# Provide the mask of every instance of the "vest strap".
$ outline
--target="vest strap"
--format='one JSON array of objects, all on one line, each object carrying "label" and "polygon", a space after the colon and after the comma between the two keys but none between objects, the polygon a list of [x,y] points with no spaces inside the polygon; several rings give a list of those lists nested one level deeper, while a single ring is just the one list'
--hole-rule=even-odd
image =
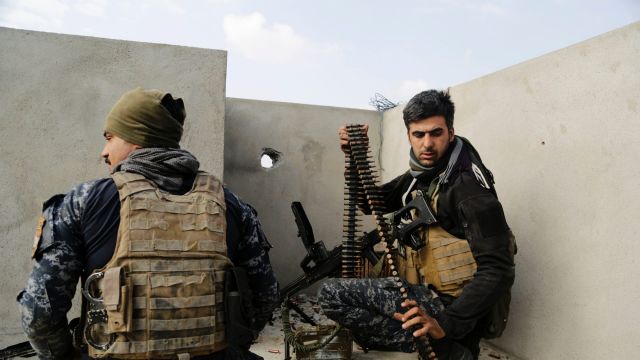
[{"label": "vest strap", "polygon": [[130,263],[131,272],[148,272],[171,271],[190,271],[223,269],[227,266],[232,265],[229,259],[224,256],[216,254],[210,254],[207,259],[191,260],[161,260],[141,259]]},{"label": "vest strap", "polygon": [[213,294],[209,295],[186,297],[152,298],[148,299],[145,297],[137,297],[133,299],[134,305],[134,309],[145,309],[160,310],[167,309],[190,308],[213,306],[223,301],[223,296],[217,296]]},{"label": "vest strap", "polygon": [[444,247],[434,248],[433,251],[433,256],[436,260],[442,258],[464,253],[469,251],[469,246],[466,240],[458,240]]},{"label": "vest strap", "polygon": [[144,218],[133,219],[130,221],[129,230],[145,230],[156,229],[167,230],[169,226],[169,223],[161,218],[148,217]]},{"label": "vest strap", "polygon": [[[133,285],[136,286],[146,286],[148,283],[148,275],[146,274],[131,274],[130,277]],[[214,283],[221,283],[225,280],[224,279],[225,270],[218,270],[214,271]],[[198,278],[200,277],[199,275]]]},{"label": "vest strap", "polygon": [[127,183],[139,180],[143,180],[146,179],[142,175],[130,172],[122,171],[121,171],[111,174],[111,176],[115,183],[118,189],[119,188],[120,188]]},{"label": "vest strap", "polygon": [[223,233],[224,229],[220,223],[207,218],[208,219],[194,218],[190,221],[186,221],[181,224],[182,231],[198,231],[206,229],[213,232]]},{"label": "vest strap", "polygon": [[226,252],[226,246],[219,241],[209,240],[190,240],[192,241],[184,240],[131,240],[129,244],[129,250],[133,252],[173,251],[178,251],[182,252],[193,251],[207,251]]},{"label": "vest strap", "polygon": [[472,278],[475,273],[476,269],[475,263],[471,265],[465,265],[467,266],[457,268],[453,270],[445,270],[439,272],[440,279],[443,285],[455,283],[461,283],[465,280]]},{"label": "vest strap", "polygon": [[128,342],[124,341],[114,343],[112,347],[109,349],[109,353],[116,354],[122,354],[143,353],[147,352],[180,349],[186,349],[213,345],[224,341],[224,332],[221,331],[214,334],[191,337],[177,338],[143,341],[138,341]]},{"label": "vest strap", "polygon": [[433,248],[439,248],[445,246],[446,246],[460,240],[460,239],[454,237],[448,236],[450,237],[445,237],[431,236],[434,231],[433,227],[432,229],[429,229],[430,235],[429,241],[432,245]]},{"label": "vest strap", "polygon": [[162,320],[150,319],[147,325],[147,319],[134,319],[134,330],[168,331],[173,331],[189,329],[207,328],[216,326],[216,316],[209,316],[205,317],[184,319]]},{"label": "vest strap", "polygon": [[474,257],[470,257],[465,254],[459,254],[457,255],[436,260],[436,264],[439,269],[446,270],[450,270],[459,267],[475,263]]},{"label": "vest strap", "polygon": [[117,187],[119,194],[120,201],[124,201],[124,199],[134,194],[144,191],[156,190],[155,186],[141,175],[133,173],[121,171],[113,174],[111,176],[115,183]]},{"label": "vest strap", "polygon": [[151,199],[153,198],[132,198],[130,206],[132,210],[146,210],[163,213],[184,214],[201,214],[206,213],[215,215],[220,213],[220,208],[215,201],[207,201],[206,203],[200,202],[194,204],[190,202],[185,203],[173,202]]},{"label": "vest strap", "polygon": [[114,267],[109,269],[104,272],[103,285],[103,297],[104,305],[106,310],[117,311],[119,307],[121,300],[120,296],[121,278],[123,274],[123,267]]}]

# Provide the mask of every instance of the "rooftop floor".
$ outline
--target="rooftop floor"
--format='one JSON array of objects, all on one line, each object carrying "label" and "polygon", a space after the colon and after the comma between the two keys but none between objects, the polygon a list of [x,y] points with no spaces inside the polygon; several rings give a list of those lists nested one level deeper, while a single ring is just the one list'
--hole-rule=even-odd
[{"label": "rooftop floor", "polygon": [[[266,360],[281,360],[285,358],[285,350],[284,337],[281,318],[279,310],[275,310],[273,323],[268,325],[263,331],[255,344],[251,346],[251,351],[261,356]],[[366,353],[354,342],[352,360],[386,359],[401,360],[417,359],[417,353],[388,352],[372,351]],[[301,308],[319,324],[329,324],[332,322],[322,315],[319,307],[315,305],[314,298],[303,296],[298,304]],[[480,360],[519,360],[519,359],[500,350],[488,343],[483,341],[481,344]],[[301,322],[300,317],[292,310],[290,316],[292,325],[297,328],[301,326],[309,326]],[[295,359],[295,354],[291,353],[291,358]]]}]

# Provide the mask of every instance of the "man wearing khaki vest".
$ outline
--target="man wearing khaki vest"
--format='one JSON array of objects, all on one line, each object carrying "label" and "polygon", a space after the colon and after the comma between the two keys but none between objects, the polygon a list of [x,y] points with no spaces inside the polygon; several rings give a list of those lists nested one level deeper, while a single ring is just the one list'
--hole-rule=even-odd
[{"label": "man wearing khaki vest", "polygon": [[[350,329],[358,342],[368,348],[380,350],[412,352],[417,348],[415,339],[428,335],[434,352],[420,353],[421,358],[456,359],[478,359],[480,337],[498,337],[504,328],[514,271],[513,257],[515,244],[493,185],[493,176],[482,163],[479,155],[468,140],[453,134],[454,105],[447,92],[431,90],[416,94],[407,104],[403,113],[410,149],[410,170],[380,187],[387,213],[397,211],[414,199],[424,199],[436,214],[437,222],[415,234],[424,241],[425,246],[416,250],[400,244],[395,255],[395,268],[390,269],[391,277],[372,279],[330,279],[319,289],[319,301],[326,315]],[[349,143],[346,128],[341,127],[339,133],[342,149]],[[368,204],[359,204],[364,211],[368,211]],[[407,300],[402,297],[403,291],[407,293]]]},{"label": "man wearing khaki vest", "polygon": [[[160,91],[137,88],[124,94],[108,114],[104,129],[105,145],[101,154],[111,173],[111,177],[82,183],[65,195],[56,195],[46,202],[37,228],[33,252],[34,266],[26,287],[18,296],[24,331],[40,359],[69,359],[80,355],[73,345],[85,348],[83,357],[125,359],[197,359],[260,358],[248,351],[248,347],[269,319],[278,298],[278,286],[268,256],[270,245],[261,229],[255,210],[222,185],[215,177],[199,170],[199,163],[193,155],[179,146],[186,114],[183,101]],[[73,337],[66,315],[69,310],[79,279],[83,288],[82,320]],[[226,339],[225,330],[244,325],[244,338]],[[243,324],[226,321],[230,313],[243,313]],[[229,295],[244,295],[239,306]],[[234,288],[225,293],[225,286]]]}]

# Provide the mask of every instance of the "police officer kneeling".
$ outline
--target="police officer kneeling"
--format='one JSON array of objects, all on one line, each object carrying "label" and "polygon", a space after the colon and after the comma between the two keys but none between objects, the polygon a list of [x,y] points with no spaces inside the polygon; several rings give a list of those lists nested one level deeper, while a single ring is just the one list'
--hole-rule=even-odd
[{"label": "police officer kneeling", "polygon": [[[24,331],[41,359],[68,359],[80,356],[77,347],[86,348],[90,358],[139,359],[193,359],[260,358],[247,350],[269,318],[278,298],[278,286],[268,256],[269,244],[262,231],[255,210],[223,186],[217,178],[200,170],[197,159],[179,146],[186,114],[182,100],[160,91],[137,88],[124,94],[107,116],[104,131],[106,143],[101,155],[109,166],[111,177],[87,182],[79,185],[65,195],[56,195],[46,202],[38,227],[32,256],[35,261],[27,286],[18,296]],[[66,317],[79,279],[83,286],[83,303],[80,323],[73,336]]]}]

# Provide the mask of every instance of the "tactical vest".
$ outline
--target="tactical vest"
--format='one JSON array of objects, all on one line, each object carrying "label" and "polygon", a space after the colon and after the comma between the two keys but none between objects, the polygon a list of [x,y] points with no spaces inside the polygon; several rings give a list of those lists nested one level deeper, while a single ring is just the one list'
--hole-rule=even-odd
[{"label": "tactical vest", "polygon": [[[111,175],[117,186],[121,203],[120,222],[114,255],[105,267],[91,275],[97,278],[86,290],[101,297],[102,303],[89,301],[90,308],[87,314],[87,335],[103,346],[96,348],[89,343],[89,355],[96,358],[135,359],[188,359],[193,356],[210,354],[225,348],[223,285],[225,269],[233,265],[227,256],[225,205],[222,183],[213,176],[202,172],[197,173],[192,190],[184,195],[174,195],[160,190],[151,182],[140,175],[124,172]],[[106,312],[106,320],[97,311],[101,304]],[[96,316],[105,321],[96,323]]]},{"label": "tactical vest", "polygon": [[[473,277],[478,268],[467,240],[458,238],[448,233],[440,225],[434,225],[422,230],[419,234],[426,244],[422,249],[415,251],[408,246],[404,246],[404,256],[398,256],[398,268],[401,277],[413,284],[419,284],[432,285],[441,293],[457,297],[461,294],[463,288]],[[437,202],[440,186],[436,186],[430,198],[432,209],[437,212]],[[412,195],[416,195],[415,190]]]}]

